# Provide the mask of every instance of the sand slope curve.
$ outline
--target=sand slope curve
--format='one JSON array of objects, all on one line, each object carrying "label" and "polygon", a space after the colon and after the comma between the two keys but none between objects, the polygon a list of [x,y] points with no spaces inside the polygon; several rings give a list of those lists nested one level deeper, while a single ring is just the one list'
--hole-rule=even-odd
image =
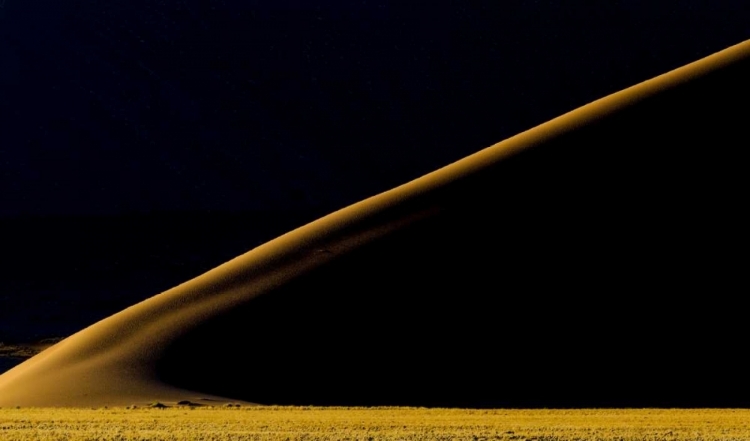
[{"label": "sand slope curve", "polygon": [[[78,406],[125,405],[152,401],[209,400],[288,404],[394,404],[472,406],[645,404],[734,405],[750,402],[732,349],[744,336],[728,296],[748,287],[740,264],[723,250],[746,245],[747,216],[741,208],[748,185],[742,151],[750,145],[747,128],[750,93],[750,41],[744,43],[592,103],[408,183],[345,208],[262,245],[198,277],[92,325],[0,376],[0,406]],[[679,367],[696,379],[687,387],[672,374]],[[706,301],[699,305],[684,300],[687,290],[698,291]],[[719,327],[704,325],[718,312],[726,318]],[[612,380],[601,384],[591,374],[603,372]],[[645,380],[657,380],[660,388],[645,388]],[[593,335],[606,335],[606,345]],[[721,358],[721,371],[711,362]]]}]

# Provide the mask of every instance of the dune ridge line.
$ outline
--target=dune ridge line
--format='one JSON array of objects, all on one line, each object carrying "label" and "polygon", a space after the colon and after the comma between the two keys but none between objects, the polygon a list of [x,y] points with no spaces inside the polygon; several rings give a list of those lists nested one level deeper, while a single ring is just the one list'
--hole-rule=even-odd
[{"label": "dune ridge line", "polygon": [[76,406],[127,405],[154,401],[171,402],[186,400],[212,399],[218,402],[237,402],[241,400],[207,394],[166,384],[155,374],[154,367],[166,349],[201,322],[231,310],[353,250],[423,218],[427,218],[442,210],[442,206],[430,202],[428,197],[523,151],[640,102],[665,91],[750,57],[750,41],[745,41],[690,64],[597,100],[414,180],[334,212],[255,248],[195,278],[128,308],[88,327],[37,355],[0,376],[0,406]]}]

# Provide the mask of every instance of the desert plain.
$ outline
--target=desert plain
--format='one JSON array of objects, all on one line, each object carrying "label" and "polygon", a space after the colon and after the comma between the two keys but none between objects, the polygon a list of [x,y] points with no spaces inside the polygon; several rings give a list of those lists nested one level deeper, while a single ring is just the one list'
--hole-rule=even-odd
[{"label": "desert plain", "polygon": [[68,440],[72,441],[201,440],[408,440],[445,440],[560,441],[567,440],[590,441],[729,441],[750,439],[750,411],[746,409],[583,409],[564,410],[536,409],[485,410],[370,407],[366,408],[253,406],[249,407],[188,407],[154,408],[146,406],[141,408],[57,409],[40,408],[18,409],[0,409],[0,438],[21,441],[47,441]]}]

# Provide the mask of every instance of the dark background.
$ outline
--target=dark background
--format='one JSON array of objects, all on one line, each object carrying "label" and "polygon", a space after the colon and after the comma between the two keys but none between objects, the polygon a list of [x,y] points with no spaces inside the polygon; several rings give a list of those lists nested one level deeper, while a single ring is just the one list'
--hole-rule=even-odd
[{"label": "dark background", "polygon": [[494,1],[461,2],[164,0],[6,0],[0,11],[0,341],[17,342],[67,335],[123,308],[191,278],[274,237],[332,211],[419,176],[593,100],[750,38],[750,5],[745,1],[612,1],[608,2]]}]

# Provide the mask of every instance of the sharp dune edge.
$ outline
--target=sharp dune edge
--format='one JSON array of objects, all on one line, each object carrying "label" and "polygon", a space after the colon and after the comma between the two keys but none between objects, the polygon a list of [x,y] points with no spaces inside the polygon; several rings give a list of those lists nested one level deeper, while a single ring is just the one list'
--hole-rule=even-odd
[{"label": "sharp dune edge", "polygon": [[[548,351],[555,346],[545,340],[532,340],[528,335],[512,333],[519,323],[517,316],[534,317],[524,308],[520,314],[518,307],[548,307],[560,310],[556,299],[560,292],[545,290],[551,286],[578,286],[582,292],[594,290],[597,277],[611,276],[626,266],[624,253],[615,250],[609,256],[607,247],[596,248],[606,257],[590,257],[592,266],[602,259],[612,261],[606,268],[612,275],[596,271],[579,279],[564,279],[572,270],[566,267],[565,256],[573,256],[577,250],[561,251],[540,263],[535,258],[547,255],[544,246],[560,248],[553,234],[563,225],[574,234],[584,234],[588,231],[608,231],[614,237],[620,237],[634,227],[643,229],[647,243],[656,243],[652,237],[662,237],[639,221],[633,223],[635,207],[648,206],[665,216],[686,219],[692,240],[707,230],[695,229],[689,216],[682,217],[690,204],[668,199],[666,204],[675,203],[679,205],[675,214],[657,204],[654,194],[663,192],[660,186],[680,192],[681,182],[688,176],[695,176],[699,182],[688,185],[692,197],[698,197],[697,205],[717,200],[709,196],[703,197],[694,189],[703,188],[715,195],[718,188],[730,194],[726,198],[741,197],[740,185],[719,182],[712,178],[734,176],[736,171],[731,149],[721,150],[722,146],[701,144],[694,149],[684,146],[662,156],[655,152],[664,146],[664,139],[675,139],[680,146],[691,139],[716,137],[717,143],[743,136],[738,145],[748,145],[747,133],[736,126],[738,121],[747,121],[747,107],[738,107],[745,115],[737,115],[728,109],[710,104],[698,104],[684,115],[705,114],[705,130],[694,119],[685,123],[686,140],[667,133],[654,133],[655,138],[642,138],[641,144],[622,145],[633,140],[630,133],[640,130],[633,122],[657,106],[658,115],[666,120],[678,119],[686,105],[714,95],[748,97],[747,85],[740,81],[749,70],[750,40],[693,63],[584,106],[413,181],[340,210],[258,247],[202,275],[122,311],[77,333],[0,376],[0,406],[79,406],[128,405],[155,401],[170,402],[189,400],[196,402],[251,402],[266,403],[287,402],[334,403],[347,404],[352,402],[343,390],[349,388],[365,397],[387,381],[374,379],[378,368],[390,381],[401,372],[393,364],[401,364],[404,374],[393,382],[404,385],[420,375],[409,370],[409,347],[426,348],[419,356],[427,360],[421,368],[428,368],[437,357],[438,350],[451,357],[478,355],[473,349],[488,346],[510,358],[519,355],[524,363],[535,365],[538,360],[524,348],[535,344]],[[503,404],[502,396],[513,397],[521,393],[508,384],[514,380],[504,381],[503,366],[484,366],[488,361],[475,361],[479,370],[469,371],[452,362],[444,373],[445,385],[420,384],[410,389],[414,396],[397,396],[392,404],[424,404],[412,399],[427,389],[430,400],[426,404]],[[414,244],[406,237],[413,231],[424,232],[425,236],[415,243],[437,247],[423,252],[427,255],[441,249],[440,242],[446,240],[445,253],[440,259],[440,269],[435,271],[451,283],[409,280],[411,272],[404,270],[397,276],[405,282],[389,282],[392,292],[386,288],[382,290],[382,302],[399,302],[391,308],[379,304],[379,293],[363,294],[364,309],[373,307],[377,312],[362,311],[357,303],[358,291],[367,292],[371,283],[383,289],[377,280],[390,277],[389,262],[396,259],[401,252],[416,253],[414,258],[423,259],[423,255],[404,244]],[[375,381],[371,389],[351,383],[346,385],[336,383],[336,373],[327,374],[323,367],[313,366],[318,360],[308,356],[315,351],[303,352],[314,338],[321,352],[321,360],[328,370],[343,363],[348,371],[364,370],[359,382]],[[311,299],[303,307],[309,311],[298,311],[294,303],[272,304],[278,291],[279,298],[330,298],[336,301],[320,300],[325,306],[320,324],[326,331],[311,337],[297,327],[313,326],[310,332],[315,333],[314,303]],[[682,161],[688,156],[686,167],[704,164],[726,164],[729,169],[722,171],[710,166],[710,179],[700,178],[701,171],[688,172],[683,168],[654,171],[649,164],[668,164]],[[574,200],[562,206],[563,216],[552,218],[547,210],[530,202],[537,201],[549,208],[548,201],[560,201],[560,193],[555,193],[545,200],[547,188],[566,187],[565,194]],[[587,227],[582,219],[564,220],[584,210],[587,214],[585,219],[592,219],[588,210],[598,191],[606,191],[604,206],[595,212],[608,214]],[[450,379],[450,372],[466,377],[471,371],[485,378],[487,395],[498,394],[500,402],[478,391],[482,388],[479,380],[466,386],[468,395],[462,395],[462,386]],[[335,350],[327,341],[343,342],[348,332],[378,354],[372,361],[372,369],[365,361],[365,351],[340,344]],[[269,319],[263,326],[253,327],[258,318],[254,315],[244,323],[236,317],[238,311],[251,311],[256,301]],[[609,302],[610,292],[622,292],[610,278],[596,285],[604,302]],[[525,282],[513,278],[525,269],[547,281],[533,282],[534,286],[525,291]],[[215,323],[225,319],[237,325],[232,329],[241,334],[219,335]],[[389,344],[381,345],[371,324],[380,324],[384,339],[391,339],[395,349],[393,355],[387,355]],[[497,287],[492,302],[479,295],[472,297],[474,286],[491,289],[493,285]],[[672,290],[649,285],[639,295],[647,291],[680,296],[675,290],[684,283],[677,280]],[[554,226],[544,242],[525,243],[534,231],[548,231],[548,226]],[[697,262],[712,276],[702,280],[685,279],[684,284],[694,286],[714,277],[719,270]],[[325,384],[304,388],[313,381],[306,376],[308,371],[316,374]],[[191,343],[200,342],[210,345],[209,340],[215,340],[221,353],[211,353],[208,347]],[[375,394],[371,403],[385,404],[394,396]],[[552,312],[542,312],[542,318],[553,325],[560,325]],[[594,249],[594,238],[585,237],[579,241],[586,250]],[[735,226],[714,220],[708,226],[712,232],[720,225],[731,230]],[[417,285],[425,287],[425,292],[419,292],[413,302],[407,299]],[[419,340],[411,339],[413,347],[400,342],[399,334],[408,339],[419,334]],[[447,273],[452,267],[464,282],[454,281]],[[403,314],[413,314],[419,325],[411,326]],[[679,122],[662,124],[665,131],[681,127]],[[475,321],[470,317],[473,305],[482,309]],[[578,357],[586,351],[576,343],[570,343]],[[482,342],[463,344],[473,335],[481,335]],[[673,276],[672,272],[664,270],[657,273],[665,276],[664,280],[653,282],[658,284]],[[343,309],[339,315],[329,310],[337,301]],[[636,181],[618,184],[618,178],[632,176]],[[497,301],[505,302],[492,314],[488,311]],[[542,375],[552,384],[560,374]],[[495,267],[490,264],[494,256],[505,262]],[[645,342],[644,351],[656,350],[655,344]],[[617,246],[628,246],[625,239],[613,239]],[[697,245],[700,254],[710,241],[706,240]],[[295,347],[295,341],[306,338],[305,346]],[[250,358],[248,364],[236,366],[239,359]],[[604,356],[611,362],[616,355],[607,351]],[[492,213],[509,208],[513,209],[495,217]],[[274,388],[284,391],[277,399],[273,394]],[[570,163],[564,153],[568,148],[572,151]],[[736,276],[722,273],[728,283]],[[537,251],[528,255],[518,254],[532,248]],[[416,269],[419,278],[430,272]],[[439,322],[424,317],[429,315],[442,318]],[[565,176],[570,176],[576,185],[566,183]],[[621,200],[616,205],[607,201],[615,197]],[[454,323],[443,330],[438,323]],[[636,369],[636,376],[652,375]],[[587,163],[590,151],[599,152]],[[646,164],[643,172],[631,167]],[[465,234],[469,235],[466,241],[454,239]],[[528,297],[533,292],[536,300],[519,300]],[[619,342],[627,341],[619,334],[614,337]],[[571,332],[569,342],[579,342]],[[358,279],[361,274],[370,274],[366,280]],[[553,150],[552,159],[547,159],[546,152]],[[664,265],[669,266],[670,256],[665,256]],[[422,260],[410,263],[418,269]],[[359,320],[369,324],[357,328]],[[393,357],[391,364],[380,359]],[[288,354],[296,351],[301,359]],[[675,114],[662,114],[664,108]],[[430,306],[433,300],[443,306]],[[540,391],[529,389],[531,396]],[[389,311],[394,311],[395,317],[388,317]],[[441,399],[441,387],[447,398]],[[616,207],[622,207],[623,211],[615,213]],[[450,314],[456,314],[456,321],[452,321]],[[677,259],[682,251],[674,250]],[[512,220],[524,213],[520,221]],[[507,278],[503,270],[510,267]],[[482,326],[481,321],[495,323]],[[563,388],[557,391],[562,395],[567,389]],[[701,95],[695,101],[691,94]],[[606,151],[617,152],[607,157]],[[628,219],[622,226],[619,219]],[[342,320],[339,326],[330,323]],[[391,322],[396,323],[395,328],[389,328]],[[423,315],[418,311],[433,311]],[[624,392],[624,387],[612,393]],[[528,403],[522,400],[509,403]],[[226,354],[230,361],[222,361]],[[559,180],[545,182],[546,178]],[[289,321],[279,325],[288,316]],[[464,287],[456,291],[453,286]],[[279,347],[290,348],[282,352]],[[738,393],[747,391],[739,387]],[[723,267],[730,274],[731,268]],[[665,389],[665,396],[672,389]],[[466,260],[476,263],[464,264]]]}]

